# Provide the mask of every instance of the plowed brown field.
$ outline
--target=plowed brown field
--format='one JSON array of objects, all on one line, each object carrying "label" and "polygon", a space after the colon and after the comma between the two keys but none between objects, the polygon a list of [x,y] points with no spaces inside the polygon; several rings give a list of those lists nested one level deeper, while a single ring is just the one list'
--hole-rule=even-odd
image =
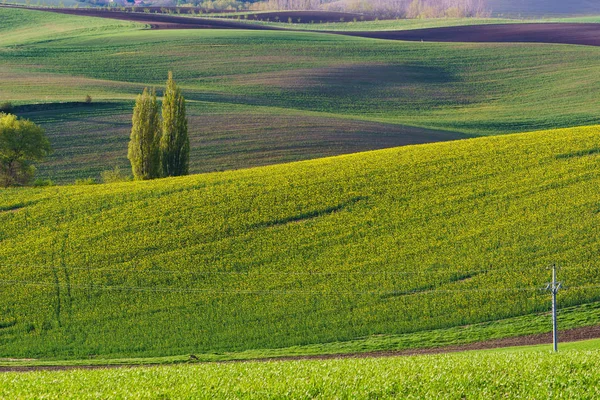
[{"label": "plowed brown field", "polygon": [[343,32],[347,35],[372,38],[395,40],[442,42],[509,42],[532,43],[567,44],[600,46],[600,24],[588,23],[530,23],[528,24],[509,24],[465,26],[397,31],[349,32]]}]

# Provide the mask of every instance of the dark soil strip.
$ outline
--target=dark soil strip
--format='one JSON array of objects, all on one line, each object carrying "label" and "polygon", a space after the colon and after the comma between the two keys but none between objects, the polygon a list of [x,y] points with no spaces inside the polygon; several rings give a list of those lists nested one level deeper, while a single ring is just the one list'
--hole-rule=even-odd
[{"label": "dark soil strip", "polygon": [[[250,360],[240,360],[224,361],[219,363],[246,362],[261,362],[307,360],[323,360],[357,358],[372,358],[406,356],[442,354],[476,350],[481,350],[547,344],[549,349],[552,342],[552,333],[548,333],[491,340],[461,345],[456,345],[433,348],[381,351],[358,353],[336,354],[297,356],[288,356],[265,358]],[[58,371],[80,369],[87,369],[128,368],[157,366],[167,364],[145,364],[143,365],[92,365],[62,366],[0,366],[0,372]],[[559,336],[561,342],[572,342],[600,338],[600,324],[599,326],[585,327],[561,331]]]},{"label": "dark soil strip", "polygon": [[530,23],[528,24],[506,24],[465,26],[397,31],[351,32],[343,32],[344,35],[393,40],[440,42],[517,43],[575,44],[580,45],[600,46],[600,24],[588,23]]}]

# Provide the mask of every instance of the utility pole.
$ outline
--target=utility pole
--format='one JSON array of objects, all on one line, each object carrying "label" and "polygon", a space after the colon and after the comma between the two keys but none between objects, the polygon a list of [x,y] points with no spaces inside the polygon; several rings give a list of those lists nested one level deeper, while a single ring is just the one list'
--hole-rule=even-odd
[{"label": "utility pole", "polygon": [[550,290],[552,294],[552,309],[553,331],[553,348],[554,352],[558,352],[558,338],[557,315],[557,292],[562,288],[562,283],[556,281],[556,266],[555,263],[552,267],[552,282],[547,285],[546,290]]}]

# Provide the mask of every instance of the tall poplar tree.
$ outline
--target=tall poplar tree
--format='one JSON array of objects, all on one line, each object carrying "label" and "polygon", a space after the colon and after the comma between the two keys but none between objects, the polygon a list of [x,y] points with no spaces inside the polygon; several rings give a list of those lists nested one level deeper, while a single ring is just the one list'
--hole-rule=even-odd
[{"label": "tall poplar tree", "polygon": [[167,85],[162,104],[162,112],[163,126],[162,135],[160,141],[160,156],[161,172],[163,177],[187,175],[189,172],[189,156],[190,146],[189,142],[187,121],[185,113],[185,100],[182,95],[180,90],[174,82],[172,72],[169,70]]},{"label": "tall poplar tree", "polygon": [[146,87],[142,94],[137,97],[132,120],[132,128],[128,150],[128,158],[131,163],[133,175],[136,180],[143,180],[152,179],[160,177],[160,155],[159,151],[160,129],[160,124],[157,100],[155,90],[149,91]]}]

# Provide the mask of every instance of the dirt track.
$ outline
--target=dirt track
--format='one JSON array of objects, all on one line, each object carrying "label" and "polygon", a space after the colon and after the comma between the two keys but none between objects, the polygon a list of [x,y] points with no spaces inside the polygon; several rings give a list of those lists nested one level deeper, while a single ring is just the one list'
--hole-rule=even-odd
[{"label": "dirt track", "polygon": [[[480,350],[531,345],[548,344],[549,351],[552,340],[552,333],[491,340],[467,344],[433,348],[415,349],[392,351],[382,351],[359,353],[320,355],[277,357],[252,360],[226,361],[221,363],[258,361],[259,362],[301,360],[320,360],[354,358],[371,358],[438,354],[459,352],[473,350]],[[0,372],[23,372],[49,370],[56,371],[62,370],[87,369],[123,368],[144,367],[149,367],[153,365],[80,365],[78,366],[17,366],[13,367],[7,366],[0,366]],[[592,326],[560,331],[560,342],[569,342],[600,338],[600,326]]]}]

